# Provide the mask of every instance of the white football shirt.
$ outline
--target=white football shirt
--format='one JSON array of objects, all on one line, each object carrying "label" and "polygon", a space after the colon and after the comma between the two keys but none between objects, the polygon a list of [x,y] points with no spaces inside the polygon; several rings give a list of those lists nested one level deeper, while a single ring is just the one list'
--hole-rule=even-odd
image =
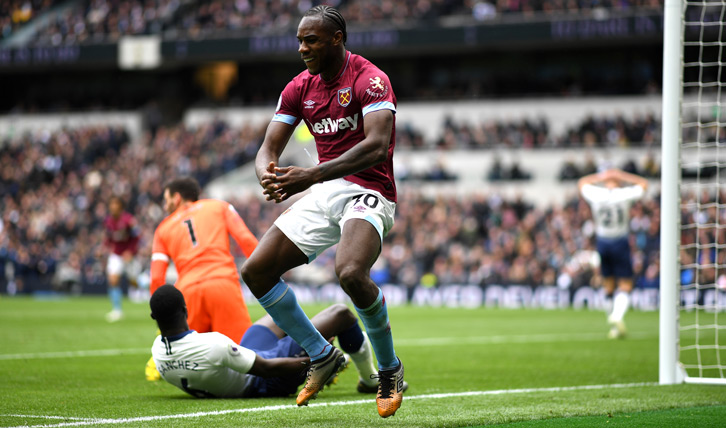
[{"label": "white football shirt", "polygon": [[644,191],[643,187],[636,185],[609,189],[604,187],[588,184],[583,186],[581,192],[584,198],[590,205],[593,217],[596,227],[595,232],[598,237],[609,238],[618,238],[627,236],[629,232],[629,223],[630,207],[634,201],[642,198]]},{"label": "white football shirt", "polygon": [[242,397],[254,376],[247,374],[255,362],[256,355],[254,351],[240,346],[224,335],[218,332],[200,333],[190,331],[181,335],[168,338],[160,336],[156,338],[152,347],[152,357],[163,379],[186,392],[197,397]]}]

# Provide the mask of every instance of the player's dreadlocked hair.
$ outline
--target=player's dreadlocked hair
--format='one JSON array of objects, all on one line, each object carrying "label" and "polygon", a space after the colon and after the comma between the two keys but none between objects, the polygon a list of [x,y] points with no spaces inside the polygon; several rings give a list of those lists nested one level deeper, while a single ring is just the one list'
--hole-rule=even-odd
[{"label": "player's dreadlocked hair", "polygon": [[319,5],[310,9],[304,13],[303,17],[316,16],[320,16],[325,24],[329,26],[333,32],[340,30],[343,35],[343,43],[345,44],[347,40],[347,35],[346,22],[341,13],[336,9],[327,5]]}]

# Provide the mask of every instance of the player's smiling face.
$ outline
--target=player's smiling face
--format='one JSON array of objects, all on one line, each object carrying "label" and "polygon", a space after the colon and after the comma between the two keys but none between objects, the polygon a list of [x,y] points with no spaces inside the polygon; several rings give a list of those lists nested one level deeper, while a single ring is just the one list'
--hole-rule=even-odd
[{"label": "player's smiling face", "polygon": [[310,73],[314,75],[321,74],[324,79],[329,80],[336,76],[340,69],[344,56],[339,58],[341,50],[342,38],[342,32],[331,32],[329,28],[325,26],[322,18],[315,16],[309,16],[302,19],[299,25],[297,36],[299,46],[298,50]]}]

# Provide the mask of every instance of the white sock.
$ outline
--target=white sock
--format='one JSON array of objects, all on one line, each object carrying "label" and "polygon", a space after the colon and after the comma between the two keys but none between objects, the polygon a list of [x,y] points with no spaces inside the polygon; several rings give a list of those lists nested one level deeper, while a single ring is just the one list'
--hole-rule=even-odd
[{"label": "white sock", "polygon": [[364,340],[362,346],[358,351],[349,354],[354,363],[359,374],[360,379],[368,386],[373,386],[378,384],[378,379],[371,379],[371,375],[376,374],[377,376],[378,371],[375,367],[371,345],[366,334],[364,332]]},{"label": "white sock", "polygon": [[628,309],[630,302],[630,294],[622,291],[617,291],[613,301],[613,310],[609,318],[610,322],[618,322],[623,320],[624,316]]}]

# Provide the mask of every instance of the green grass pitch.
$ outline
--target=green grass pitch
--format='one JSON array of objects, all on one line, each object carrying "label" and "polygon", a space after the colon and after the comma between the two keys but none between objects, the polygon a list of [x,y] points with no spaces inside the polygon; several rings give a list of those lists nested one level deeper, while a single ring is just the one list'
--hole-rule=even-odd
[{"label": "green grass pitch", "polygon": [[[396,416],[384,420],[377,416],[373,397],[355,392],[356,374],[352,366],[341,375],[338,384],[324,391],[309,407],[297,408],[293,399],[197,400],[162,382],[147,382],[142,374],[156,330],[146,305],[125,302],[126,319],[113,325],[103,321],[109,303],[103,298],[44,299],[0,297],[0,427],[41,426],[166,427],[394,427],[467,427],[501,425],[513,427],[694,427],[723,426],[726,419],[726,386],[681,385],[658,386],[658,313],[630,312],[627,317],[630,334],[626,340],[607,341],[604,314],[592,311],[560,310],[556,311],[391,307],[390,314],[397,352],[406,365],[406,379],[411,385]],[[255,302],[248,302],[254,319],[263,314]],[[305,307],[310,316],[323,307]]]}]

